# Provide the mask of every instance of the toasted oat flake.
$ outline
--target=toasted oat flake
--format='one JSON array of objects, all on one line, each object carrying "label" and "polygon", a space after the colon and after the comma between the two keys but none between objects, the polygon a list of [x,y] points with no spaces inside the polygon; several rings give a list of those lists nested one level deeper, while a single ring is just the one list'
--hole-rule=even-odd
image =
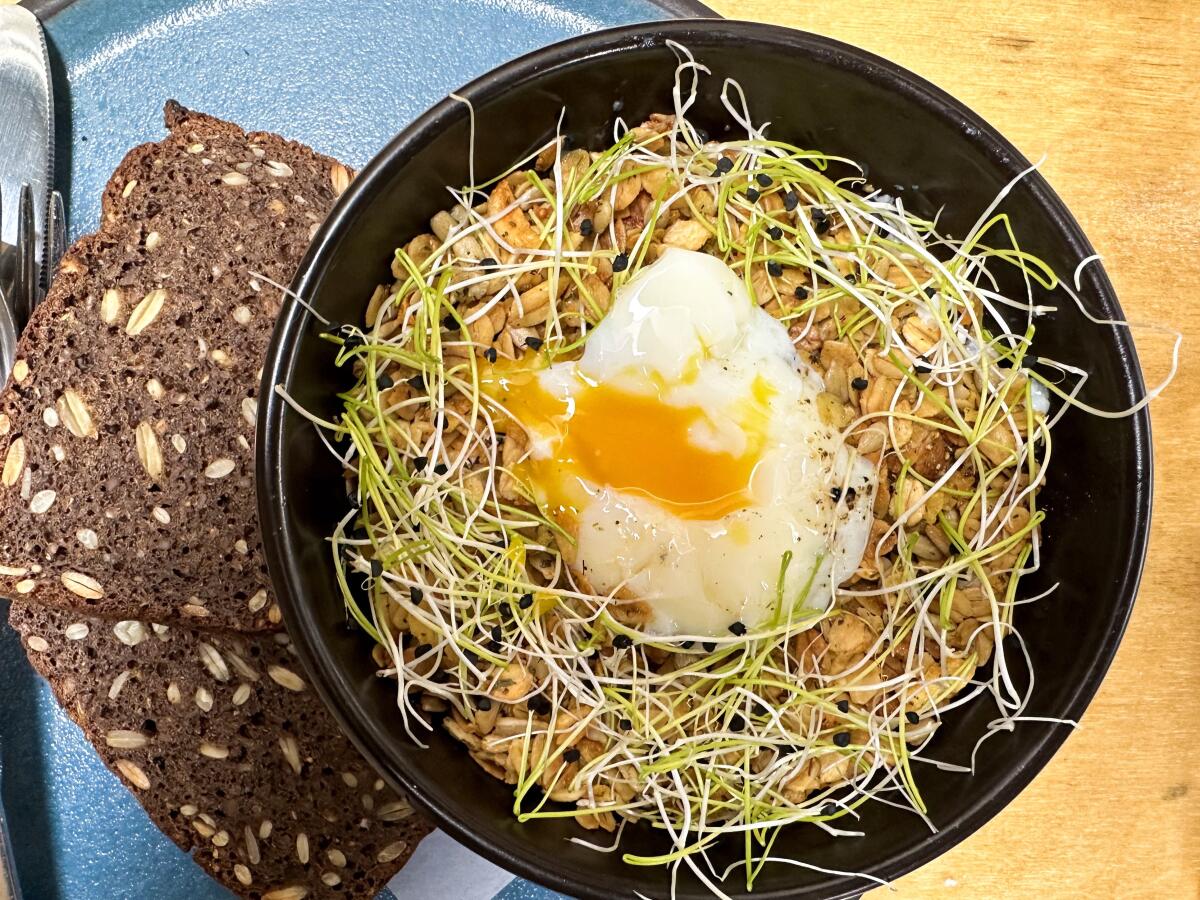
[{"label": "toasted oat flake", "polygon": [[290,177],[294,174],[294,170],[287,164],[281,161],[267,160],[264,165],[267,171],[274,177]]},{"label": "toasted oat flake", "polygon": [[403,840],[397,840],[383,848],[377,855],[377,861],[380,863],[389,863],[400,857],[407,849],[407,842]]},{"label": "toasted oat flake", "polygon": [[167,639],[167,635],[170,630],[168,626],[157,623],[152,623],[151,626],[153,632],[159,639],[161,641],[165,642]]},{"label": "toasted oat flake", "polygon": [[233,652],[227,652],[227,660],[232,670],[236,672],[243,678],[253,682],[259,680],[259,675],[257,671],[239,655]]},{"label": "toasted oat flake", "polygon": [[205,838],[211,838],[216,832],[216,828],[207,822],[198,818],[191,821],[192,825],[195,830]]},{"label": "toasted oat flake", "polygon": [[333,189],[336,196],[340,196],[348,187],[353,177],[350,171],[347,167],[340,163],[336,162],[332,164],[330,172],[330,178]]},{"label": "toasted oat flake", "polygon": [[331,871],[322,873],[321,878],[322,883],[330,887],[337,887],[341,882],[341,876],[335,872]]},{"label": "toasted oat flake", "polygon": [[79,394],[71,388],[66,388],[57,401],[57,410],[61,421],[75,438],[97,437],[97,430],[88,407]]},{"label": "toasted oat flake", "polygon": [[124,759],[117,759],[115,764],[119,772],[131,783],[136,787],[142,790],[148,790],[151,785],[150,781],[146,774],[137,764],[130,760]]},{"label": "toasted oat flake", "polygon": [[234,875],[238,882],[244,886],[250,886],[253,882],[253,878],[250,870],[245,864],[239,863],[234,865],[233,871]]},{"label": "toasted oat flake", "polygon": [[279,741],[280,748],[287,763],[298,776],[302,771],[302,763],[300,757],[298,744],[295,738],[286,734]]},{"label": "toasted oat flake", "polygon": [[13,577],[19,577],[28,574],[29,568],[25,566],[20,566],[0,565],[0,576]]},{"label": "toasted oat flake", "polygon": [[85,639],[90,634],[90,626],[85,622],[76,622],[67,626],[64,631],[64,635],[67,639],[76,641]]},{"label": "toasted oat flake", "polygon": [[327,852],[327,856],[331,864],[339,868],[344,868],[347,864],[347,858],[341,850],[336,848],[330,848]]},{"label": "toasted oat flake", "polygon": [[69,571],[63,573],[60,578],[62,584],[70,592],[85,599],[94,600],[104,598],[104,591],[102,585],[94,578],[84,573]]},{"label": "toasted oat flake", "polygon": [[168,296],[166,289],[157,288],[148,292],[132,311],[125,329],[128,336],[135,336],[140,334],[156,320],[162,309]]},{"label": "toasted oat flake", "polygon": [[101,302],[99,311],[101,319],[105,324],[114,324],[120,316],[122,301],[122,295],[121,291],[115,288],[108,288],[104,293]]},{"label": "toasted oat flake", "polygon": [[281,666],[275,665],[268,667],[268,674],[276,683],[285,688],[292,691],[299,692],[305,690],[306,685],[302,678],[291,670]]},{"label": "toasted oat flake", "polygon": [[309,888],[302,886],[289,886],[270,891],[262,896],[262,900],[303,900],[309,895]]},{"label": "toasted oat flake", "polygon": [[254,398],[246,397],[241,401],[241,409],[244,420],[249,424],[253,425],[256,424],[258,403]]},{"label": "toasted oat flake", "polygon": [[220,830],[212,838],[212,843],[218,847],[224,847],[228,845],[230,841],[230,836],[226,830]]},{"label": "toasted oat flake", "polygon": [[210,479],[216,480],[227,476],[234,471],[236,464],[232,459],[226,458],[219,458],[208,465],[205,470],[205,476]]},{"label": "toasted oat flake", "polygon": [[213,759],[226,759],[229,755],[229,751],[227,747],[206,741],[202,741],[199,747],[199,753],[203,756]]},{"label": "toasted oat flake", "polygon": [[221,179],[226,185],[233,186],[243,186],[249,184],[249,178],[243,173],[235,171],[231,171],[224,174]]},{"label": "toasted oat flake", "polygon": [[251,864],[256,865],[261,861],[261,857],[259,844],[253,830],[248,826],[244,826],[243,831],[243,841],[247,858]]},{"label": "toasted oat flake", "polygon": [[390,822],[400,821],[413,815],[413,808],[406,802],[402,800],[396,800],[383,804],[378,807],[376,814],[381,821]]},{"label": "toasted oat flake", "polygon": [[48,642],[43,638],[37,635],[32,635],[27,640],[27,646],[32,650],[36,652],[46,652],[49,648]]},{"label": "toasted oat flake", "polygon": [[5,458],[1,480],[4,486],[9,487],[14,486],[20,479],[23,472],[26,460],[26,450],[24,437],[16,437],[9,445]]},{"label": "toasted oat flake", "polygon": [[213,677],[222,682],[228,681],[230,677],[230,672],[226,662],[220,652],[210,644],[201,641],[198,645],[199,655],[205,667]]},{"label": "toasted oat flake", "polygon": [[239,707],[245,703],[250,697],[252,693],[252,687],[248,684],[242,683],[235,690],[232,699],[232,703],[235,707]]},{"label": "toasted oat flake", "polygon": [[282,611],[277,603],[272,603],[268,610],[268,621],[273,624],[279,624],[282,620]]},{"label": "toasted oat flake", "polygon": [[96,550],[99,545],[98,537],[95,531],[89,528],[81,528],[76,531],[76,537],[80,544],[87,549],[92,550]]},{"label": "toasted oat flake", "polygon": [[163,474],[163,461],[156,434],[150,422],[144,420],[137,425],[135,432],[135,442],[137,455],[143,468],[151,478],[157,480]]},{"label": "toasted oat flake", "polygon": [[114,678],[107,695],[109,700],[117,700],[126,683],[131,676],[130,670],[124,670]]},{"label": "toasted oat flake", "polygon": [[194,699],[196,706],[205,712],[211,711],[214,700],[212,693],[206,688],[202,686],[195,691]]},{"label": "toasted oat flake", "polygon": [[0,414],[0,436],[8,434],[11,429],[11,418],[6,414]]},{"label": "toasted oat flake", "polygon": [[149,742],[147,736],[140,732],[136,731],[115,729],[106,733],[105,741],[108,746],[117,749],[141,749],[147,746]]},{"label": "toasted oat flake", "polygon": [[30,502],[29,507],[30,512],[36,515],[44,514],[49,510],[56,500],[57,495],[55,491],[51,489],[44,489],[34,494]]}]

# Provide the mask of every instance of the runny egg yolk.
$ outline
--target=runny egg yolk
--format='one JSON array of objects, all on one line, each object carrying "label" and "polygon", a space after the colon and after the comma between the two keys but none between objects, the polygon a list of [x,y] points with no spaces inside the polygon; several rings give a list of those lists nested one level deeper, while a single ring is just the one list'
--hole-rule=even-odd
[{"label": "runny egg yolk", "polygon": [[575,371],[569,393],[554,394],[537,377],[532,358],[496,365],[482,378],[483,390],[533,432],[552,436],[553,453],[524,461],[522,471],[538,488],[550,512],[567,520],[578,514],[579,493],[587,482],[647,498],[682,519],[714,520],[750,505],[750,482],[766,441],[765,426],[772,389],[761,377],[754,381],[750,395],[733,416],[745,439],[739,453],[698,445],[695,435],[713,426],[713,412],[696,406],[675,406],[663,400],[663,386],[651,378],[642,379],[651,393],[636,393],[619,386],[594,383]]}]

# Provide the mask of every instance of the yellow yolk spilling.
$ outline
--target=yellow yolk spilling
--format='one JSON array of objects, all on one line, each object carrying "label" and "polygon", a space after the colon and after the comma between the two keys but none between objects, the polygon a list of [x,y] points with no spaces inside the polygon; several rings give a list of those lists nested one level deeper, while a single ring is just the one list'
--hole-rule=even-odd
[{"label": "yellow yolk spilling", "polygon": [[816,399],[824,385],[798,358],[784,325],[753,304],[741,279],[716,257],[671,248],[615,292],[609,313],[591,332],[579,359],[548,364],[540,354],[497,363],[481,372],[481,393],[526,433],[528,451],[511,473],[527,484],[545,513],[555,519],[575,541],[566,561],[594,592],[645,601],[653,612],[647,629],[660,634],[726,635],[735,622],[750,628],[802,611],[826,608],[837,586],[854,572],[866,546],[875,484],[875,471],[820,420]]}]

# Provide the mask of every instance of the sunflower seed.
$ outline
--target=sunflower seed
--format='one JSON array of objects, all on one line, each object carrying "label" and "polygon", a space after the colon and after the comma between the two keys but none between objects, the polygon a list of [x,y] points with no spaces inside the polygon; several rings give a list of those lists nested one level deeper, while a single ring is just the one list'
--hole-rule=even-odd
[{"label": "sunflower seed", "polygon": [[192,804],[185,804],[180,807],[180,813],[186,817],[191,817],[196,815],[198,811],[196,806]]},{"label": "sunflower seed", "polygon": [[113,629],[115,636],[124,644],[131,647],[136,646],[148,636],[146,630],[141,622],[134,620],[126,620],[117,623]]},{"label": "sunflower seed", "polygon": [[371,813],[374,811],[374,799],[370,794],[366,794],[361,797],[361,804],[366,812]]},{"label": "sunflower seed", "polygon": [[136,187],[139,182],[135,179],[130,179],[124,187],[121,194],[122,198],[128,198]]},{"label": "sunflower seed", "polygon": [[269,838],[273,830],[273,824],[271,820],[267,819],[261,822],[258,832],[258,836],[261,840],[265,840]]},{"label": "sunflower seed", "polygon": [[202,685],[195,691],[194,700],[196,704],[202,711],[207,712],[211,711],[214,700],[212,693]]},{"label": "sunflower seed", "polygon": [[57,409],[60,419],[70,432],[76,437],[97,437],[97,431],[88,407],[76,391],[67,387],[57,401]]},{"label": "sunflower seed", "polygon": [[308,896],[309,892],[308,887],[298,886],[291,886],[273,890],[263,895],[261,900],[303,900]]},{"label": "sunflower seed", "polygon": [[273,177],[290,177],[294,174],[294,170],[287,164],[281,161],[269,160],[263,165]]},{"label": "sunflower seed", "polygon": [[45,514],[55,502],[57,495],[55,491],[50,489],[44,489],[33,495],[29,505],[30,512],[36,515]]},{"label": "sunflower seed", "polygon": [[232,459],[226,458],[219,458],[208,465],[205,471],[205,476],[210,479],[216,480],[227,476],[234,471],[236,464]]},{"label": "sunflower seed", "polygon": [[122,303],[122,295],[119,289],[113,288],[109,288],[104,292],[100,306],[100,317],[105,324],[114,324],[119,319]]},{"label": "sunflower seed", "polygon": [[252,161],[244,161],[235,165],[235,169],[240,172],[244,173],[249,172],[253,165]]},{"label": "sunflower seed", "polygon": [[181,691],[177,683],[173,681],[168,684],[166,693],[168,701],[169,702],[174,705],[179,703],[181,699]]},{"label": "sunflower seed", "polygon": [[286,668],[281,666],[270,666],[268,669],[268,674],[271,678],[275,682],[286,689],[296,692],[305,691],[306,684],[297,674]]},{"label": "sunflower seed", "polygon": [[413,808],[406,802],[402,800],[396,800],[379,806],[376,815],[381,821],[388,822],[400,821],[413,815]]},{"label": "sunflower seed", "polygon": [[246,397],[241,401],[241,409],[244,420],[249,424],[253,425],[256,424],[257,414],[257,402],[254,398]]},{"label": "sunflower seed", "polygon": [[252,692],[251,686],[245,683],[241,683],[235,691],[232,697],[232,702],[235,707],[239,707],[245,703],[250,697]]},{"label": "sunflower seed", "polygon": [[42,419],[44,424],[49,428],[56,428],[59,424],[59,417],[55,407],[45,407],[42,412]]},{"label": "sunflower seed", "polygon": [[62,574],[60,578],[61,582],[65,588],[74,594],[88,600],[95,600],[104,597],[104,589],[96,579],[83,573],[69,571]]},{"label": "sunflower seed", "polygon": [[282,613],[278,603],[272,603],[268,610],[268,621],[272,624],[279,624],[282,620]]},{"label": "sunflower seed", "polygon": [[352,789],[357,787],[358,781],[355,775],[349,772],[342,772],[342,779],[346,785]]},{"label": "sunflower seed", "polygon": [[202,741],[199,747],[199,753],[203,756],[213,759],[225,759],[229,757],[229,752],[228,748],[223,746],[214,744],[207,741]]},{"label": "sunflower seed", "polygon": [[[246,541],[242,539],[235,540],[234,547],[235,551],[243,555],[248,554],[248,545]],[[254,598],[251,598],[252,603]],[[265,591],[264,596],[265,598]]]},{"label": "sunflower seed", "polygon": [[84,622],[77,622],[69,625],[64,631],[64,635],[67,639],[76,641],[85,639],[90,634],[90,628],[88,624]]},{"label": "sunflower seed", "polygon": [[90,550],[95,550],[99,547],[98,537],[95,531],[89,528],[81,528],[76,531],[76,537],[81,545]]},{"label": "sunflower seed", "polygon": [[155,520],[164,525],[170,524],[171,518],[169,512],[164,508],[160,506],[157,506],[152,509],[152,515]]},{"label": "sunflower seed", "polygon": [[210,815],[206,813],[199,813],[199,818],[208,825],[214,829],[216,828],[216,820]]},{"label": "sunflower seed", "polygon": [[341,883],[341,877],[336,872],[329,871],[322,873],[321,880],[326,886],[335,887]]},{"label": "sunflower seed", "polygon": [[151,785],[149,779],[145,773],[138,765],[131,761],[126,759],[117,759],[115,764],[119,772],[130,782],[136,787],[142,790],[148,790]]},{"label": "sunflower seed", "polygon": [[226,351],[218,348],[211,351],[210,356],[213,362],[220,366],[227,368],[232,365],[232,359]]},{"label": "sunflower seed", "polygon": [[227,831],[221,830],[212,837],[212,843],[218,847],[224,847],[228,845],[230,841],[230,836]]},{"label": "sunflower seed", "polygon": [[196,831],[206,838],[211,838],[216,832],[216,828],[201,819],[194,819],[191,824]]},{"label": "sunflower seed", "polygon": [[110,747],[118,749],[141,749],[147,746],[148,738],[140,732],[120,729],[108,731],[105,737],[106,744]]},{"label": "sunflower seed", "polygon": [[201,660],[212,676],[222,682],[229,680],[230,674],[227,664],[218,650],[207,642],[199,642],[198,647]]},{"label": "sunflower seed", "polygon": [[307,865],[310,857],[310,850],[308,836],[303,832],[299,832],[296,838],[296,850],[297,856],[301,864]]},{"label": "sunflower seed", "polygon": [[377,861],[380,863],[388,863],[400,857],[407,849],[407,842],[403,840],[398,840],[383,848],[377,855]]},{"label": "sunflower seed", "polygon": [[249,611],[256,613],[262,610],[267,605],[267,594],[265,589],[261,589],[252,596],[248,602]]},{"label": "sunflower seed", "polygon": [[23,383],[28,376],[30,371],[27,361],[23,359],[18,359],[14,365],[12,373],[12,377],[16,383]]},{"label": "sunflower seed", "polygon": [[170,629],[168,626],[157,623],[152,623],[151,627],[153,632],[160,640],[165,642]]},{"label": "sunflower seed", "polygon": [[302,765],[300,757],[298,743],[294,737],[285,735],[279,739],[279,744],[285,760],[297,776],[302,773]]},{"label": "sunflower seed", "polygon": [[182,454],[186,451],[187,445],[186,441],[182,435],[177,433],[172,435],[171,440],[172,445],[178,454]]},{"label": "sunflower seed", "polygon": [[0,414],[0,435],[7,435],[11,429],[11,418],[6,414]]},{"label": "sunflower seed", "polygon": [[344,868],[347,864],[347,859],[344,853],[339,848],[332,848],[327,851],[327,856],[331,864],[339,868]]},{"label": "sunflower seed", "polygon": [[0,565],[0,575],[8,577],[19,577],[27,574],[29,571],[28,567],[17,567],[5,565]]},{"label": "sunflower seed", "polygon": [[23,579],[16,584],[15,587],[17,593],[23,595],[31,593],[37,586],[37,581],[33,579]]},{"label": "sunflower seed", "polygon": [[1,480],[4,486],[9,487],[15,485],[22,475],[26,459],[26,449],[23,437],[17,437],[9,445],[5,458]]},{"label": "sunflower seed", "polygon": [[236,653],[230,652],[227,655],[229,664],[231,668],[244,678],[250,681],[256,681],[260,678],[258,672]]},{"label": "sunflower seed", "polygon": [[195,155],[196,154],[203,153],[205,149],[205,144],[197,142],[189,145],[186,149],[187,153]]},{"label": "sunflower seed", "polygon": [[127,335],[133,336],[139,335],[156,320],[163,307],[168,295],[165,289],[158,288],[148,292],[136,306],[131,313],[125,329]]},{"label": "sunflower seed", "polygon": [[59,445],[52,445],[51,449],[51,453],[56,462],[61,462],[66,458],[65,450]]},{"label": "sunflower seed", "polygon": [[26,468],[21,476],[20,498],[26,502],[30,499],[32,492],[32,469]]},{"label": "sunflower seed", "polygon": [[209,611],[203,606],[192,603],[185,603],[179,608],[183,615],[195,618],[203,618],[210,615]]},{"label": "sunflower seed", "polygon": [[244,826],[244,844],[247,858],[251,864],[258,865],[261,860],[260,850],[258,841],[252,829],[248,826]]},{"label": "sunflower seed", "polygon": [[253,880],[251,872],[244,864],[239,863],[234,865],[233,871],[234,875],[238,882],[244,886],[250,886]]},{"label": "sunflower seed", "polygon": [[27,640],[27,646],[32,650],[36,652],[46,652],[49,648],[48,642],[43,638],[36,635],[32,635]]},{"label": "sunflower seed", "polygon": [[143,468],[150,477],[155,480],[159,479],[163,471],[163,461],[156,434],[150,422],[142,421],[137,426],[135,432],[136,451]]},{"label": "sunflower seed", "polygon": [[348,187],[352,178],[351,172],[347,167],[340,163],[335,162],[331,167],[330,174],[330,178],[335,196],[340,196]]},{"label": "sunflower seed", "polygon": [[157,249],[161,242],[161,235],[156,231],[152,231],[145,237],[145,248],[148,252],[152,252]]},{"label": "sunflower seed", "polygon": [[231,171],[224,174],[221,179],[226,185],[233,186],[243,186],[249,183],[248,177],[242,172]]},{"label": "sunflower seed", "polygon": [[120,694],[131,674],[130,670],[124,670],[115,677],[108,691],[108,699],[114,701],[118,698]]},{"label": "sunflower seed", "polygon": [[232,315],[236,323],[241,325],[245,325],[249,324],[253,316],[252,310],[247,305],[238,305],[233,311]]}]

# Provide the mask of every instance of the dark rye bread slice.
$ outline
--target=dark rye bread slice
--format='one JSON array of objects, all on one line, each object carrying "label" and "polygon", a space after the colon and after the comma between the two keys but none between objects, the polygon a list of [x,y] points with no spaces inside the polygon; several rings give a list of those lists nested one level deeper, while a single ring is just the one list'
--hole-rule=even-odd
[{"label": "dark rye bread slice", "polygon": [[244,635],[82,618],[70,612],[13,604],[9,615],[34,666],[50,683],[60,703],[85,732],[105,762],[137,797],[157,826],[218,880],[247,898],[373,897],[405,862],[432,826],[378,780],[304,681],[284,634]]},{"label": "dark rye bread slice", "polygon": [[165,109],[169,137],[131,150],[104,192],[102,229],[76,243],[66,254],[48,297],[33,317],[18,346],[16,366],[0,403],[0,596],[111,618],[193,623],[217,629],[262,630],[278,627],[258,531],[253,480],[255,412],[261,365],[282,294],[252,272],[286,285],[315,231],[351,175],[340,163],[272,134],[253,133],[170,102]]}]

